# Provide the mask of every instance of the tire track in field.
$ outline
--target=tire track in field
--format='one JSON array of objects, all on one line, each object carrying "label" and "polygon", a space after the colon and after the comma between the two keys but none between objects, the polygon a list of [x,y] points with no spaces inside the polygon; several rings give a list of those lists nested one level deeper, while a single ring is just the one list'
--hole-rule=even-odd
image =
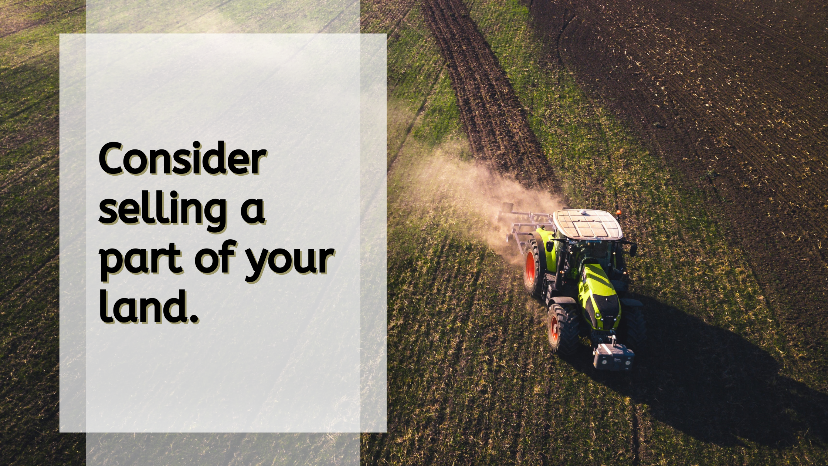
[{"label": "tire track in field", "polygon": [[639,437],[640,433],[639,422],[639,417],[636,405],[632,404],[630,407],[631,415],[631,440],[632,462],[634,466],[640,465],[640,441]]},{"label": "tire track in field", "polygon": [[468,13],[466,6],[459,0],[423,0],[423,11],[427,24],[437,41],[442,54],[447,63],[463,126],[471,145],[474,156],[479,160],[491,165],[501,173],[512,175],[526,186],[558,190],[557,183],[540,146],[527,121],[527,116],[498,61]]}]

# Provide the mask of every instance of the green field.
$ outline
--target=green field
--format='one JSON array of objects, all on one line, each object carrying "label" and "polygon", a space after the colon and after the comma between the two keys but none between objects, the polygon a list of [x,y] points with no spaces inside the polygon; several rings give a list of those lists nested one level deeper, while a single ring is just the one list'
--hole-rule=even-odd
[{"label": "green field", "polygon": [[[595,374],[585,355],[567,362],[551,354],[544,330],[546,310],[524,293],[520,273],[494,240],[487,210],[503,191],[527,199],[537,194],[544,202],[556,202],[545,194],[523,192],[506,179],[476,170],[459,118],[459,112],[445,64],[415,1],[389,5],[372,1],[362,2],[363,32],[388,33],[389,122],[388,133],[388,434],[363,434],[361,450],[363,464],[828,464],[828,376],[791,327],[776,318],[717,206],[724,201],[702,180],[690,179],[647,150],[625,126],[580,89],[570,71],[548,63],[529,25],[528,10],[515,1],[469,1],[471,14],[510,79],[570,206],[625,211],[622,224],[628,237],[639,243],[639,256],[629,260],[636,296],[644,302],[651,343],[631,375]],[[82,464],[85,460],[85,435],[58,433],[58,33],[84,32],[85,18],[82,1],[5,1],[0,9],[0,294],[0,464]],[[266,461],[251,451],[279,452],[279,447],[251,435],[241,441],[221,438],[222,452],[204,452],[198,440],[182,446],[161,435],[155,444],[172,464],[200,458],[204,465]],[[504,191],[469,190],[476,180],[486,180]],[[320,438],[316,448],[337,448],[337,438]]]},{"label": "green field", "polygon": [[0,268],[0,398],[0,419],[4,420],[0,434],[0,464],[78,464],[83,462],[85,445],[84,435],[58,435],[58,84],[58,33],[83,32],[85,26],[83,2],[74,1],[52,2],[41,1],[23,2],[6,1],[0,8],[0,152]]}]

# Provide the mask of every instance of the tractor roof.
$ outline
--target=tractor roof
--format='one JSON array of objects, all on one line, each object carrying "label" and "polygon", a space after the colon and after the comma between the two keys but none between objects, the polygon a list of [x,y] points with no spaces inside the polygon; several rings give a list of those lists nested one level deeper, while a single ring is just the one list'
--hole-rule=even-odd
[{"label": "tractor roof", "polygon": [[621,228],[615,217],[606,212],[598,210],[567,209],[558,211],[553,214],[553,221],[556,227],[564,236],[576,240],[600,240],[604,241],[617,240],[621,239],[623,235]]}]

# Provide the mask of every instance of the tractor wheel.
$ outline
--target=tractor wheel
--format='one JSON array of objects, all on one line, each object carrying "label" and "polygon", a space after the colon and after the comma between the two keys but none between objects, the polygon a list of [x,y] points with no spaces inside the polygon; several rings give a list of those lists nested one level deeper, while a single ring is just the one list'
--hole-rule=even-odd
[{"label": "tractor wheel", "polygon": [[539,299],[542,297],[543,275],[546,271],[542,269],[539,259],[540,252],[537,243],[534,239],[530,239],[527,246],[527,252],[524,261],[524,269],[523,278],[526,291],[534,298]]},{"label": "tractor wheel", "polygon": [[639,351],[643,350],[646,343],[646,326],[643,314],[638,308],[628,308],[623,309],[622,320],[619,331],[620,329],[621,342],[635,351]]},{"label": "tractor wheel", "polygon": [[577,312],[572,305],[566,305],[552,304],[549,309],[548,316],[548,336],[553,352],[565,355],[571,355],[578,349],[579,323]]}]

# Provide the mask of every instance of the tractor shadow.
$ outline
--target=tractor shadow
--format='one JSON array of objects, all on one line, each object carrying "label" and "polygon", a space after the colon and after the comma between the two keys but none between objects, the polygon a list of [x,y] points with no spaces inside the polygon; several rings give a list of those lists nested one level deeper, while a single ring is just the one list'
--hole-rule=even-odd
[{"label": "tractor shadow", "polygon": [[637,296],[645,304],[644,311],[648,328],[648,347],[637,354],[636,367],[628,374],[595,371],[590,354],[585,351],[568,359],[575,369],[637,403],[648,405],[652,417],[701,441],[724,446],[743,445],[743,439],[774,448],[782,448],[797,444],[803,435],[823,444],[828,443],[828,396],[779,373],[780,365],[770,354],[736,334],[708,324],[697,318],[652,299]]}]

